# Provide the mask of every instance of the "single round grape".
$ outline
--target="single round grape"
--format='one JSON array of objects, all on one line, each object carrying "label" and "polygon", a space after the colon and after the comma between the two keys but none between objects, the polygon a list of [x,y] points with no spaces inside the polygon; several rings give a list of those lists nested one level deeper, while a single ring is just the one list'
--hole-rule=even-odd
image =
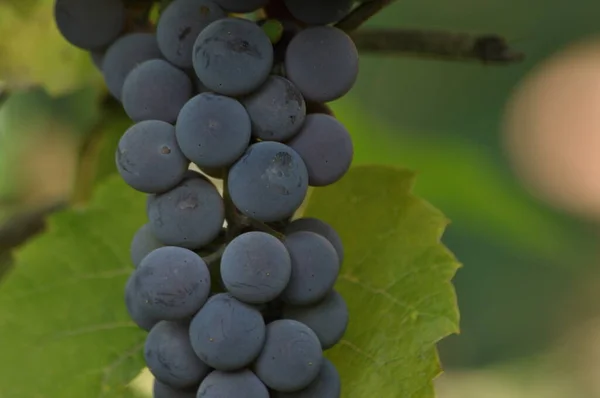
[{"label": "single round grape", "polygon": [[210,368],[197,357],[192,350],[187,327],[184,323],[161,321],[153,327],[146,339],[144,350],[144,356],[147,366],[156,379],[174,388],[188,388],[198,384],[209,372]]},{"label": "single round grape", "polygon": [[208,24],[219,19],[226,17],[226,13],[213,1],[209,0],[175,0],[163,11],[157,24],[156,33],[158,45],[165,58],[170,62],[175,65],[182,68],[191,68],[193,64],[192,61],[192,55],[194,43],[198,35]]},{"label": "single round grape", "polygon": [[228,292],[234,297],[241,301],[252,304],[266,303],[278,297],[288,284],[291,274],[291,259],[284,244],[273,236],[263,232],[251,231],[238,236],[228,244],[222,256],[220,265],[221,277]]},{"label": "single round grape", "polygon": [[164,192],[176,186],[182,179],[188,167],[189,163],[177,144],[174,127],[166,122],[155,120],[149,120],[140,122],[130,127],[120,139],[115,156],[118,171],[127,184],[139,191],[147,193],[155,193]]},{"label": "single round grape", "polygon": [[340,267],[344,258],[344,249],[342,241],[339,235],[335,229],[325,222],[316,218],[306,217],[304,218],[296,219],[287,226],[285,230],[285,234],[288,235],[298,231],[308,231],[316,233],[324,237],[333,245],[340,260]]},{"label": "single round grape", "polygon": [[316,303],[323,299],[333,288],[339,272],[339,259],[333,246],[327,239],[313,232],[305,231],[299,231],[286,236],[284,243],[290,254],[292,262],[292,274],[288,285],[281,296],[286,303],[294,305],[308,305]]},{"label": "single round grape", "polygon": [[286,143],[291,147],[301,156],[307,168],[309,176],[309,185],[314,186],[325,186],[336,182],[343,177],[350,167],[353,157],[354,151],[351,136],[344,126],[334,117],[323,114],[313,114],[307,116],[305,122],[300,131],[292,140]]},{"label": "single round grape", "polygon": [[127,311],[130,317],[137,326],[143,330],[150,331],[154,325],[155,325],[161,320],[149,315],[142,306],[140,306],[136,300],[137,295],[133,281],[133,273],[128,279],[125,288],[125,303]]},{"label": "single round grape", "polygon": [[133,274],[133,287],[135,303],[143,313],[153,318],[164,320],[182,320],[195,314],[205,303],[210,292],[210,274],[206,264],[200,256],[190,250],[178,247],[166,246],[157,249],[146,256]]},{"label": "single round grape", "polygon": [[288,79],[273,75],[256,91],[241,100],[244,105],[250,117],[252,124],[252,134],[261,140],[284,141],[289,139],[301,129],[306,113],[305,103],[301,93]]},{"label": "single round grape", "polygon": [[287,393],[275,392],[273,398],[341,398],[341,382],[339,374],[333,363],[324,357],[319,374],[315,380],[306,388],[296,392]]},{"label": "single round grape", "polygon": [[128,116],[134,121],[151,120],[159,120],[171,123],[175,122],[180,110],[193,94],[193,86],[188,76],[183,72],[162,59],[153,59],[141,63],[130,72],[125,80],[122,91],[122,104]]},{"label": "single round grape", "polygon": [[351,10],[354,0],[329,0],[325,1],[321,0],[284,0],[286,7],[295,18],[309,25],[326,25],[337,22],[346,16]]},{"label": "single round grape", "polygon": [[196,394],[198,389],[198,386],[193,387],[185,389],[177,389],[163,383],[155,378],[153,386],[153,398],[196,398]]},{"label": "single round grape", "polygon": [[228,177],[228,187],[231,198],[236,207],[245,215],[264,222],[278,221],[292,215],[301,205],[306,195],[308,187],[308,172],[300,156],[292,149],[286,145],[277,142],[265,141],[251,145],[242,157],[230,169]]},{"label": "single round grape", "polygon": [[294,37],[287,48],[285,67],[288,79],[296,85],[307,101],[324,102],[332,101],[341,97],[350,91],[357,79],[359,66],[357,50],[351,38],[344,32],[334,27],[320,26],[305,29]]},{"label": "single round grape", "polygon": [[235,96],[248,94],[258,88],[267,78],[271,70],[273,62],[273,47],[266,33],[252,21],[236,18],[225,18],[209,24],[198,36],[194,45],[193,54],[193,63],[195,71],[203,84],[210,90],[224,95]]},{"label": "single round grape", "polygon": [[305,324],[311,328],[319,338],[323,351],[331,348],[341,340],[345,332],[348,325],[349,317],[348,309],[342,296],[335,291],[331,291],[323,300],[311,306],[292,306],[286,305],[283,310],[283,318],[296,320]]},{"label": "single round grape", "polygon": [[270,0],[215,0],[222,8],[230,12],[237,13],[247,13],[258,10],[266,5]]},{"label": "single round grape", "polygon": [[191,249],[198,249],[208,244],[216,238],[221,231],[224,221],[224,205],[223,200],[215,186],[204,178],[187,178],[170,191],[160,194],[149,196],[147,203],[147,212],[152,232],[155,237],[165,245],[179,246]]},{"label": "single round grape", "polygon": [[319,340],[315,334],[308,326],[293,320],[278,320],[267,325],[265,344],[254,366],[255,372],[261,381],[271,389],[282,392],[291,392],[300,390],[306,387],[317,378],[323,359],[323,355]]},{"label": "single round grape", "polygon": [[265,325],[261,313],[255,308],[237,300],[227,293],[220,293],[211,297],[204,306],[194,317],[191,322],[189,331],[194,352],[208,365],[218,370],[229,371],[241,369],[250,364],[258,355],[263,345],[265,338]]},{"label": "single round grape", "polygon": [[108,49],[104,58],[102,69],[107,88],[114,97],[120,100],[124,82],[127,76],[138,64],[151,59],[161,59],[162,55],[157,44],[155,35],[150,33],[132,33],[121,37],[112,44]]},{"label": "single round grape", "polygon": [[258,379],[254,373],[249,370],[246,369],[234,372],[213,371],[202,381],[197,394],[197,398],[269,398],[269,392],[263,383]]},{"label": "single round grape", "polygon": [[92,50],[100,49],[108,45],[117,38],[123,29],[125,21],[125,8],[122,0],[56,0],[54,9],[54,13],[57,27],[66,40],[75,46],[85,49]]},{"label": "single round grape", "polygon": [[186,157],[200,167],[218,168],[228,166],[237,160],[244,152],[249,144],[251,136],[251,123],[248,114],[240,102],[232,98],[212,93],[202,93],[189,100],[182,108],[177,119],[176,128],[176,135],[179,145]]},{"label": "single round grape", "polygon": [[164,246],[159,240],[155,238],[151,231],[149,224],[144,224],[135,233],[130,246],[130,255],[133,265],[137,268],[145,256],[156,249]]}]

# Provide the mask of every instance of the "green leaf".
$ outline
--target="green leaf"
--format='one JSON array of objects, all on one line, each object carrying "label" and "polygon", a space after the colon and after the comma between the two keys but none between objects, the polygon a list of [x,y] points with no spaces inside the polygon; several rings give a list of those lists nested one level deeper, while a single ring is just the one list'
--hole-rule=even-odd
[{"label": "green leaf", "polygon": [[313,190],[305,215],[320,218],[330,223],[340,234],[345,246],[346,256],[336,288],[346,299],[350,312],[350,325],[344,338],[339,345],[328,352],[328,356],[337,366],[342,378],[344,398],[376,397],[381,398],[428,398],[434,396],[432,381],[441,371],[435,344],[442,338],[458,331],[459,317],[455,294],[451,280],[459,266],[454,257],[439,241],[448,220],[440,212],[410,192],[413,185],[413,174],[405,170],[382,166],[360,166],[352,169],[345,178],[332,186]]},{"label": "green leaf", "polygon": [[145,334],[131,322],[124,307],[123,292],[125,282],[132,270],[128,256],[128,244],[137,227],[145,221],[145,196],[132,191],[116,175],[100,187],[87,209],[74,209],[55,214],[49,218],[48,231],[16,253],[14,270],[0,287],[0,349],[4,365],[0,374],[0,396],[15,398],[63,398],[100,397],[121,398],[135,396],[126,384],[135,377],[143,367],[142,347]]},{"label": "green leaf", "polygon": [[0,2],[0,67],[0,81],[10,87],[21,87],[41,84],[52,94],[58,94],[73,90],[90,83],[100,84],[102,78],[91,62],[90,57],[88,53],[71,45],[61,36],[54,22],[53,9],[54,0],[39,0],[26,6],[26,12],[15,8],[11,3]]}]

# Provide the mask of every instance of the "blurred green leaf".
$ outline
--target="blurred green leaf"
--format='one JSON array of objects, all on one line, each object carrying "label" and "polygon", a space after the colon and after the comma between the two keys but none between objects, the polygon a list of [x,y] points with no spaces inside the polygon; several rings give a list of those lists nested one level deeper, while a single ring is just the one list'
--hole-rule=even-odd
[{"label": "blurred green leaf", "polygon": [[54,22],[53,9],[54,0],[39,0],[26,8],[26,13],[21,9],[15,8],[12,3],[0,2],[0,67],[0,82],[10,87],[28,87],[40,84],[44,86],[50,93],[54,95],[77,89],[90,83],[97,84],[101,81],[101,76],[92,64],[88,53],[69,44],[60,34]]},{"label": "blurred green leaf", "polygon": [[145,196],[133,191],[115,176],[100,187],[88,208],[69,210],[50,216],[48,232],[36,238],[16,253],[14,270],[4,281],[0,289],[0,350],[3,360],[0,375],[0,396],[13,398],[52,397],[62,398],[100,397],[121,398],[133,396],[133,392],[126,388],[127,383],[135,377],[143,367],[142,347],[145,335],[128,317],[123,300],[124,285],[131,269],[128,253],[129,242],[137,227],[144,223]]},{"label": "blurred green leaf", "polygon": [[338,117],[348,128],[352,135],[356,149],[354,164],[383,164],[403,166],[416,170],[421,175],[415,188],[416,192],[444,210],[452,219],[459,218],[463,227],[467,226],[472,230],[495,239],[500,238],[508,246],[518,250],[525,249],[553,259],[557,256],[572,258],[580,250],[581,236],[566,227],[560,218],[546,210],[527,196],[525,192],[517,186],[484,149],[458,136],[449,135],[434,137],[402,134],[369,114],[358,110],[350,99],[336,103],[334,109]]},{"label": "blurred green leaf", "polygon": [[434,396],[432,380],[441,370],[434,344],[447,335],[458,332],[458,313],[455,294],[451,281],[459,266],[454,257],[439,241],[448,220],[440,212],[411,193],[414,175],[407,171],[383,166],[365,166],[352,169],[340,183],[313,191],[305,214],[326,220],[339,232],[346,249],[346,257],[336,288],[346,299],[352,317],[346,335],[340,344],[327,352],[342,376],[344,398],[376,397],[381,398],[428,398]]}]

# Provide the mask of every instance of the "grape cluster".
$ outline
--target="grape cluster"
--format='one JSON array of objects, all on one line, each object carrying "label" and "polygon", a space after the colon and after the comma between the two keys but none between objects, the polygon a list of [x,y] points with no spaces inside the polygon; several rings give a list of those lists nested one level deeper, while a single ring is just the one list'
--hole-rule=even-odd
[{"label": "grape cluster", "polygon": [[[56,23],[66,40],[89,52],[104,77],[109,92],[118,100],[134,123],[122,136],[116,154],[116,166],[124,181],[134,189],[147,194],[147,223],[136,232],[131,243],[131,259],[135,268],[125,287],[125,304],[133,321],[148,332],[144,353],[147,365],[155,377],[154,394],[155,398],[340,398],[340,378],[334,366],[322,353],[340,342],[350,318],[343,297],[333,289],[345,254],[336,230],[321,220],[310,218],[291,219],[306,197],[309,186],[322,187],[336,182],[349,170],[354,149],[347,129],[335,118],[326,103],[342,97],[351,89],[358,75],[358,55],[350,36],[331,25],[351,12],[353,0],[174,0],[162,11],[155,29],[130,29],[126,0],[56,0]],[[254,21],[239,15],[261,9],[266,16],[273,10],[286,10],[276,19]],[[223,179],[223,195],[213,183],[214,179]],[[278,35],[268,31],[278,27]],[[194,164],[201,172],[190,170]]]}]

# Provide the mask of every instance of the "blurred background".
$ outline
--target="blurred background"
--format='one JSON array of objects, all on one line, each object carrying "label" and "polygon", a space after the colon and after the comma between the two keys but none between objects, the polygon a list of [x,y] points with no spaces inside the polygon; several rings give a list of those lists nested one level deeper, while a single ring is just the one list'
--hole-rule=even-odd
[{"label": "blurred background", "polygon": [[[446,373],[436,382],[439,398],[600,397],[600,253],[597,245],[600,220],[600,42],[600,3],[587,0],[456,0],[451,2],[402,0],[369,22],[368,26],[439,29],[477,34],[498,33],[528,57],[521,63],[505,66],[362,54],[360,79],[352,93],[332,107],[354,136],[356,151],[355,164],[382,163],[403,166],[419,171],[416,191],[453,220],[443,239],[464,265],[455,279],[462,316],[461,335],[448,338],[439,345]],[[114,172],[114,147],[129,121],[114,103],[107,99],[98,74],[87,54],[67,45],[53,26],[50,0],[0,1],[0,251],[0,272],[10,264],[10,250],[43,226],[41,215],[57,208],[83,204],[99,181]]]}]

